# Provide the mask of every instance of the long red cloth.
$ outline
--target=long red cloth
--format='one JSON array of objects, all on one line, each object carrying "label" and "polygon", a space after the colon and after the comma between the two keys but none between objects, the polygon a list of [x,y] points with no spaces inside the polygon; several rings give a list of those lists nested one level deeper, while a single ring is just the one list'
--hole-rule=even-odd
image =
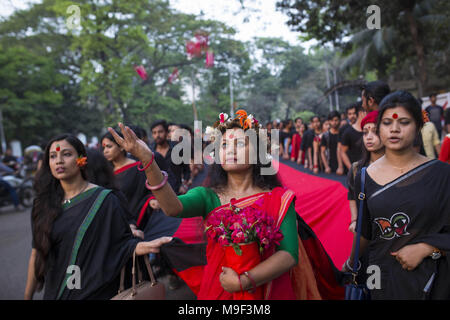
[{"label": "long red cloth", "polygon": [[340,268],[348,257],[351,251],[353,235],[348,229],[351,219],[349,203],[347,199],[347,190],[341,183],[327,179],[317,177],[300,172],[282,163],[277,163],[279,166],[278,176],[284,186],[295,192],[296,196],[295,208],[297,212],[313,230],[319,239],[337,268]]}]

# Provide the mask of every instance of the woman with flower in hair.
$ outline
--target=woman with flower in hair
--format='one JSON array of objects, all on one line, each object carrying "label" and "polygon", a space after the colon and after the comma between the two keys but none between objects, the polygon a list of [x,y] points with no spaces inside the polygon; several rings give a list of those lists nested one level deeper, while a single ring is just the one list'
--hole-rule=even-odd
[{"label": "woman with flower in hair", "polygon": [[[206,264],[189,269],[189,273],[184,279],[199,299],[218,300],[226,300],[236,298],[236,293],[261,292],[257,299],[320,299],[343,298],[343,292],[337,284],[332,263],[308,226],[296,213],[294,205],[294,193],[290,190],[284,189],[272,170],[268,175],[264,168],[270,171],[271,163],[266,150],[260,150],[260,125],[256,119],[240,109],[233,120],[223,113],[214,125],[214,143],[216,144],[215,163],[210,166],[208,187],[197,187],[178,197],[167,183],[167,174],[161,171],[153,160],[153,153],[129,128],[119,124],[123,135],[122,139],[112,128],[108,128],[119,145],[139,159],[144,164],[147,177],[147,186],[158,200],[163,211],[169,216],[184,218],[200,216],[206,220],[208,239],[206,250]],[[237,241],[249,242],[242,225],[254,225],[249,221],[252,214],[259,217],[255,225],[259,235],[267,234],[260,228],[269,228],[275,232],[280,232],[282,237],[274,238],[267,237],[260,239],[263,250],[260,263],[238,273],[227,265],[224,245],[231,245],[240,251]],[[232,231],[233,235],[224,237],[220,228],[221,223]],[[256,140],[252,141],[250,129],[255,131]],[[183,253],[182,251],[175,261],[180,264]],[[188,260],[193,256],[184,251]],[[242,259],[252,258],[243,253]],[[316,278],[315,274],[322,271],[322,275]],[[260,223],[264,218],[265,224]]]},{"label": "woman with flower in hair", "polygon": [[45,286],[44,299],[77,299],[109,299],[118,293],[120,271],[134,252],[138,255],[158,252],[160,244],[169,242],[172,238],[162,238],[147,242],[140,242],[134,237],[126,220],[126,215],[119,199],[112,191],[89,182],[87,175],[89,163],[84,145],[75,137],[67,134],[56,137],[49,142],[44,153],[43,165],[37,173],[34,186],[36,195],[32,211],[32,252],[29,260],[28,277],[25,293],[25,299],[32,299],[34,292],[41,289]]}]

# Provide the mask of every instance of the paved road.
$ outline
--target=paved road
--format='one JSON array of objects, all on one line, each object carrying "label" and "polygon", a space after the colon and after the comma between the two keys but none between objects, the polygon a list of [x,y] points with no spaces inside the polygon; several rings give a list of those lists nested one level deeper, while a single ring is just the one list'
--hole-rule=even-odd
[{"label": "paved road", "polygon": [[[27,275],[28,261],[31,250],[31,226],[30,215],[31,213],[29,209],[21,212],[15,212],[13,207],[8,207],[0,208],[0,300],[19,300],[23,299],[25,288]],[[170,300],[182,300],[180,299],[190,300],[195,299],[195,296],[187,286],[183,283],[178,290],[168,290],[168,277],[163,277],[160,281],[166,285],[166,298]],[[34,299],[38,300],[42,299],[43,293],[35,293]]]},{"label": "paved road", "polygon": [[[23,299],[26,281],[29,255],[31,251],[31,231],[30,210],[26,210],[21,212],[15,212],[13,206],[0,208],[0,299],[4,300],[17,299]],[[41,299],[42,294],[35,294],[36,299]]]}]

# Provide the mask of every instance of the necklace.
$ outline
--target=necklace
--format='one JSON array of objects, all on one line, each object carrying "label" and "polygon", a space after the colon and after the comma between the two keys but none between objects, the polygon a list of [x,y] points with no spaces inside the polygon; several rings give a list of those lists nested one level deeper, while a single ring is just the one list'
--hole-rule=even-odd
[{"label": "necklace", "polygon": [[89,185],[89,182],[87,182],[86,186],[76,195],[73,197],[69,199],[64,199],[63,204],[70,204],[72,199],[74,198],[85,191]]}]

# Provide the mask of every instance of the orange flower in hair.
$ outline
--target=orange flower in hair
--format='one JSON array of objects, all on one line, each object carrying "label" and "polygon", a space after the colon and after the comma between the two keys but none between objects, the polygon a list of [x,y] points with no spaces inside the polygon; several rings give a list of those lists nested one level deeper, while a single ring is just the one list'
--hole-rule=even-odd
[{"label": "orange flower in hair", "polygon": [[82,157],[81,155],[77,158],[76,162],[78,167],[83,168],[87,165],[87,157]]},{"label": "orange flower in hair", "polygon": [[426,123],[430,121],[428,115],[427,111],[423,110],[422,111],[423,122]]}]

